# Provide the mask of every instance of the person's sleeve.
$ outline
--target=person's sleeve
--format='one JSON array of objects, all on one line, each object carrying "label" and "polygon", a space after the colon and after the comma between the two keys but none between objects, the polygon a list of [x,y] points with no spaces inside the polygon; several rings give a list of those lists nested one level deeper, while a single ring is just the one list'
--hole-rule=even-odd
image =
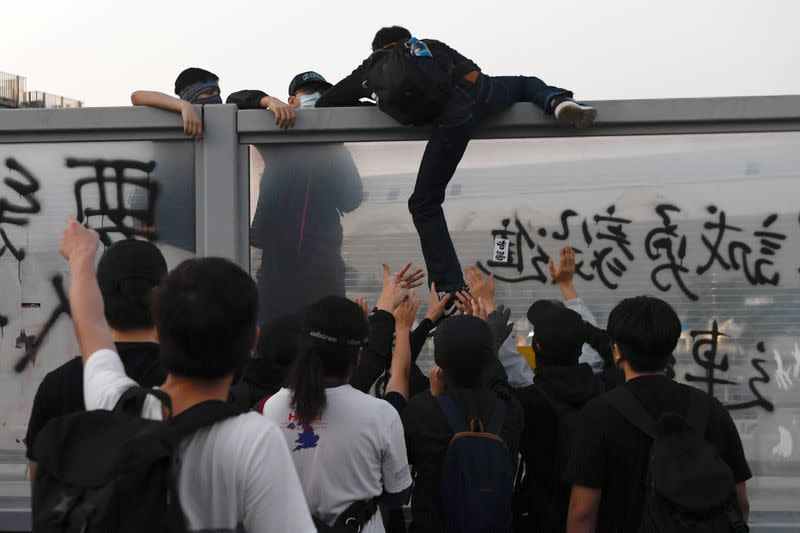
[{"label": "person's sleeve", "polygon": [[319,175],[328,176],[334,181],[330,185],[337,199],[336,206],[341,214],[352,212],[360,206],[364,198],[363,183],[358,169],[348,149],[342,144],[334,145],[333,157],[325,158],[318,167]]},{"label": "person's sleeve", "polygon": [[498,352],[498,356],[507,376],[510,386],[515,389],[522,388],[533,384],[533,372],[530,366],[517,349],[516,340],[512,337],[508,337],[501,346]]},{"label": "person's sleeve", "polygon": [[386,418],[390,421],[384,432],[384,447],[382,451],[381,465],[384,491],[391,494],[399,493],[409,488],[412,482],[406,447],[403,425],[399,414],[395,411],[390,411]]},{"label": "person's sleeve", "polygon": [[365,105],[359,100],[362,98],[371,98],[371,92],[362,86],[365,78],[367,61],[366,60],[349,75],[329,89],[323,93],[314,106],[318,108],[327,107],[352,107]]},{"label": "person's sleeve", "polygon": [[58,409],[58,401],[49,374],[47,374],[41,383],[36,393],[32,408],[25,439],[26,451],[26,458],[30,460],[34,460],[32,454],[36,437],[43,427],[51,420],[61,414]]},{"label": "person's sleeve", "polygon": [[425,317],[410,334],[410,343],[412,359],[412,363],[416,363],[417,359],[419,356],[430,333],[434,326],[434,323],[429,319]]},{"label": "person's sleeve", "polygon": [[[87,410],[101,409],[112,410],[123,393],[131,387],[137,386],[136,382],[126,375],[124,366],[117,353],[108,349],[103,349],[91,354],[84,367],[83,377],[84,391],[84,401]],[[145,408],[149,405],[146,399]]]},{"label": "person's sleeve", "polygon": [[265,92],[258,90],[242,90],[230,94],[226,100],[226,104],[235,104],[241,109],[262,109],[260,102],[263,97],[268,96]]},{"label": "person's sleeve", "polygon": [[391,362],[391,356],[395,325],[394,315],[386,311],[378,310],[371,314],[369,320],[370,330],[368,344],[362,352],[361,357],[351,379],[351,385],[358,390],[367,393],[377,379],[386,369]]},{"label": "person's sleeve", "polygon": [[383,400],[392,405],[398,413],[402,413],[408,401],[403,397],[403,395],[396,391],[391,391],[384,396]]},{"label": "person's sleeve", "polygon": [[736,484],[744,482],[752,478],[752,473],[746,458],[739,433],[727,409],[717,400],[713,398],[711,417],[720,421],[720,437],[726,444],[723,449],[722,458],[731,469],[734,475],[734,479]]},{"label": "person's sleeve", "polygon": [[[579,362],[589,364],[595,373],[600,373],[604,369],[605,364],[598,351],[586,342],[582,347],[582,353]],[[594,315],[588,308],[582,298],[575,298],[570,300],[566,300],[564,303],[566,307],[578,313],[586,323],[596,328],[597,324]]]},{"label": "person's sleeve", "polygon": [[564,482],[570,485],[578,485],[589,488],[602,489],[606,474],[606,429],[604,425],[608,418],[604,415],[601,402],[606,402],[600,397],[589,402],[580,413],[574,436],[567,465],[564,472]]},{"label": "person's sleeve", "polygon": [[256,427],[246,435],[242,435],[241,441],[246,446],[239,462],[238,474],[244,481],[244,506],[243,527],[249,533],[302,532],[312,532],[316,531],[286,442],[278,428],[265,418],[262,425]]}]

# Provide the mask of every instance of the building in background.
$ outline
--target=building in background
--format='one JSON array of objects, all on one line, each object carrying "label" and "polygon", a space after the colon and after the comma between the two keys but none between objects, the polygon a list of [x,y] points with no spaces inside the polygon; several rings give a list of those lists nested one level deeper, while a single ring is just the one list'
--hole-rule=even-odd
[{"label": "building in background", "polygon": [[5,108],[11,109],[18,108],[78,108],[83,107],[83,102],[81,101],[40,91],[27,91],[25,77],[3,72],[0,72],[0,109]]}]

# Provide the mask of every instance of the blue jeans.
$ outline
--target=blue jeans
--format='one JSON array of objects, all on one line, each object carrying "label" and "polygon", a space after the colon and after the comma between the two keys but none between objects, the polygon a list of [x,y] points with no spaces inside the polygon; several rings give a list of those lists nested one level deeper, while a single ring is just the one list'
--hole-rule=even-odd
[{"label": "blue jeans", "polygon": [[429,283],[435,283],[438,291],[449,291],[461,289],[464,285],[463,273],[451,239],[442,208],[447,185],[453,176],[470,140],[479,126],[489,117],[506,109],[514,103],[525,101],[534,103],[548,114],[553,112],[553,99],[558,96],[572,97],[572,93],[564,89],[549,86],[536,77],[514,76],[491,77],[480,74],[474,84],[464,79],[457,83],[450,98],[436,121],[420,165],[414,190],[408,202],[410,212],[419,236],[428,274]]}]

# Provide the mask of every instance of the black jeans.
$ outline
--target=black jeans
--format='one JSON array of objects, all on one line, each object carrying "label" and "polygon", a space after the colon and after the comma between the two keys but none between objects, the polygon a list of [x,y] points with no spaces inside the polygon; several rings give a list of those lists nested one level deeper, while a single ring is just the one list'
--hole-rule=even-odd
[{"label": "black jeans", "polygon": [[442,208],[446,187],[453,176],[472,136],[485,119],[506,109],[514,103],[522,101],[532,102],[548,113],[553,113],[552,102],[555,96],[572,96],[571,91],[549,86],[536,77],[514,76],[492,77],[480,74],[474,84],[462,79],[454,88],[453,93],[436,121],[420,165],[414,191],[408,202],[410,212],[419,236],[428,274],[429,283],[435,283],[438,291],[451,291],[461,289],[464,285],[462,270],[452,242]]}]

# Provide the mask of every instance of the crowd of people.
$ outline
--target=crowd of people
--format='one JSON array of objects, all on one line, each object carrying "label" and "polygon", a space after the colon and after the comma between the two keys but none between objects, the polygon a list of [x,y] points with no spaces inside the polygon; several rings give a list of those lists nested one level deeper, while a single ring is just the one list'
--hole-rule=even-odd
[{"label": "crowd of people", "polygon": [[[85,409],[117,411],[133,394],[137,417],[153,421],[184,420],[204,407],[225,402],[230,409],[181,438],[170,470],[187,531],[407,531],[638,531],[653,502],[645,482],[653,473],[650,456],[654,440],[615,406],[614,392],[627,393],[655,425],[670,415],[691,419],[695,405],[704,405],[700,433],[731,478],[713,480],[728,495],[726,511],[746,524],[748,503],[745,483],[750,476],[739,436],[727,411],[715,398],[669,379],[665,371],[682,329],[677,315],[665,301],[643,296],[622,301],[611,313],[606,330],[597,327],[576,290],[574,252],[567,247],[549,270],[565,301],[536,300],[528,308],[537,363],[534,372],[517,351],[502,350],[510,341],[509,311],[495,301],[494,280],[469,267],[465,274],[470,289],[456,294],[457,315],[443,316],[447,302],[432,287],[424,317],[420,317],[422,272],[408,264],[394,273],[384,264],[383,290],[374,306],[359,298],[326,296],[302,311],[273,319],[259,327],[257,286],[248,274],[224,258],[191,258],[170,271],[155,244],[125,239],[105,249],[95,270],[98,234],[69,219],[60,250],[69,263],[71,313],[82,354],[46,376],[37,394],[26,440],[32,473],[35,524],[52,516],[54,486],[79,484],[68,471],[87,467],[67,463],[92,460],[74,449],[86,438],[102,439],[110,421],[79,438]],[[415,363],[428,337],[433,336],[435,366],[426,377]],[[128,457],[135,452],[124,448],[113,457]],[[69,516],[81,516],[79,498]]]},{"label": "crowd of people", "polygon": [[[749,469],[737,431],[727,410],[714,397],[670,379],[667,372],[682,330],[678,315],[665,301],[647,296],[625,299],[611,310],[606,328],[601,328],[575,288],[575,252],[566,246],[548,268],[564,299],[532,301],[526,315],[533,328],[534,369],[517,350],[510,310],[495,299],[495,281],[472,266],[461,272],[441,210],[444,190],[476,126],[514,101],[528,99],[578,125],[595,117],[564,90],[546,86],[534,78],[491,78],[442,42],[427,40],[434,57],[445,56],[458,66],[462,99],[436,121],[410,206],[426,254],[427,272],[408,263],[395,272],[384,263],[382,291],[376,303],[344,296],[341,281],[327,283],[289,303],[264,293],[243,269],[222,258],[191,258],[169,271],[160,250],[151,242],[125,239],[106,248],[95,268],[99,235],[69,218],[59,247],[70,268],[70,312],[82,354],[47,375],[37,392],[25,441],[31,467],[34,531],[395,532],[526,532],[747,531]],[[314,72],[293,79],[288,105],[257,91],[238,92],[230,97],[244,107],[270,107],[282,128],[294,125],[292,107],[353,104],[370,95],[358,80],[375,56],[334,87]],[[217,76],[192,68],[179,76],[175,88],[180,100],[156,93],[134,93],[133,102],[182,111],[189,135],[201,136],[203,127],[189,103],[221,103]],[[378,52],[411,37],[406,29],[381,29],[371,47]],[[433,367],[426,376],[416,362],[429,338],[433,338]],[[262,247],[271,238],[254,228]],[[288,281],[286,291],[304,289]],[[270,299],[268,315],[258,311]]]}]

